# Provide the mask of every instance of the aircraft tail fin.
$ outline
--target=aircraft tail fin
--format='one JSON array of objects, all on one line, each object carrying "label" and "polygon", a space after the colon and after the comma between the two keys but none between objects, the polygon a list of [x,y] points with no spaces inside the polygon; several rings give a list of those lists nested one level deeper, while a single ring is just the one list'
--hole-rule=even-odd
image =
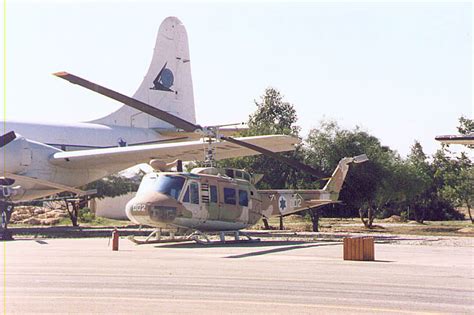
[{"label": "aircraft tail fin", "polygon": [[349,163],[361,163],[368,160],[367,155],[363,154],[355,157],[346,157],[341,159],[333,173],[331,177],[324,187],[323,190],[333,194],[338,194],[341,190],[346,176],[349,168]]},{"label": "aircraft tail fin", "polygon": [[[181,21],[175,17],[168,17],[160,25],[151,63],[147,73],[133,97],[152,106],[168,112],[192,123],[196,122],[193,91],[187,33]],[[165,129],[176,129],[173,126],[147,114],[127,106],[123,106],[116,111],[102,118],[92,121],[94,123],[142,128]]]}]

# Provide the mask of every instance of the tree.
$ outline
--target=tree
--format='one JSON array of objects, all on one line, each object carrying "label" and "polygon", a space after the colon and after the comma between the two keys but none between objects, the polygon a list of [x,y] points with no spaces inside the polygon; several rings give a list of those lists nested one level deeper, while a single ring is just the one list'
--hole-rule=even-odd
[{"label": "tree", "polygon": [[[428,162],[426,154],[425,154],[421,145],[418,141],[415,141],[407,160],[409,170],[412,175],[408,182],[412,184],[409,191],[407,193],[407,202],[409,209],[412,209],[414,214],[415,220],[420,223],[423,223],[426,213],[428,207],[432,198],[435,198],[436,192],[434,185],[434,180],[433,178],[434,174],[431,166]],[[407,219],[411,219],[408,216]]]},{"label": "tree", "polygon": [[468,214],[472,224],[474,222],[471,211],[471,207],[474,201],[474,168],[470,159],[462,152],[461,155],[455,159],[452,159],[448,161],[450,167],[446,167],[437,175],[442,177],[443,185],[439,192],[442,197],[448,200],[456,206],[458,207],[462,206],[466,206],[468,210]]},{"label": "tree", "polygon": [[[136,191],[143,176],[141,171],[136,177],[129,178],[118,175],[111,175],[102,179],[87,184],[84,188],[84,190],[91,190],[96,189],[97,193],[93,196],[100,199],[107,197],[114,197],[122,195],[132,191]],[[67,193],[58,194],[59,197],[64,197],[64,208],[68,214],[73,226],[79,226],[78,221],[81,209],[84,209],[90,196],[78,198],[66,198]]]},{"label": "tree", "polygon": [[369,156],[369,161],[355,167],[348,173],[344,187],[340,194],[340,198],[344,203],[343,208],[357,209],[362,222],[366,227],[371,228],[375,216],[375,212],[380,210],[381,206],[386,203],[385,197],[390,195],[389,167],[396,158],[396,154],[387,147],[382,146],[378,139],[357,127],[352,130],[342,130],[335,121],[322,121],[318,127],[311,130],[306,141],[308,145],[307,160],[313,167],[320,168],[324,173],[331,174],[341,158],[365,154]]},{"label": "tree", "polygon": [[86,190],[90,190],[95,189],[97,190],[95,197],[102,199],[106,197],[114,197],[126,194],[132,191],[136,191],[143,176],[143,174],[141,171],[136,177],[130,178],[118,175],[111,175],[102,179],[92,182],[86,185]]},{"label": "tree", "polygon": [[[264,92],[259,101],[254,101],[257,108],[253,114],[249,116],[248,124],[249,128],[241,134],[244,136],[263,135],[274,134],[283,134],[298,137],[300,128],[296,126],[297,120],[296,110],[292,104],[284,101],[281,93],[277,90],[273,88],[267,88]],[[257,188],[262,189],[273,189],[296,188],[302,175],[297,170],[270,157],[260,155],[248,157],[230,159],[224,162],[226,166],[235,168],[244,169],[254,174],[264,174],[263,179],[257,184]],[[283,154],[286,158],[295,159],[302,162],[305,156],[303,147],[299,146],[295,151]],[[264,220],[265,227],[269,229],[268,222]]]}]

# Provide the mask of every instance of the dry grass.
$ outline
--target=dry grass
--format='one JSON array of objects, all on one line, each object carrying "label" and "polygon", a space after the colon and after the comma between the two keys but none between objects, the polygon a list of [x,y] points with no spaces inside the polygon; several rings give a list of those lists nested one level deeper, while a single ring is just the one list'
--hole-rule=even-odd
[{"label": "dry grass", "polygon": [[[461,221],[426,221],[423,225],[412,221],[395,223],[384,220],[375,220],[374,225],[372,229],[366,229],[360,219],[356,218],[349,219],[327,218],[321,218],[319,222],[319,228],[320,232],[345,233],[379,233],[413,235],[453,236],[463,236],[474,237],[474,225],[467,220]],[[297,215],[292,215],[284,218],[284,229],[298,232],[307,231],[312,231],[312,224],[310,219]],[[272,228],[279,229],[279,218],[271,218],[269,222]],[[259,222],[253,229],[264,229],[262,222]]]}]

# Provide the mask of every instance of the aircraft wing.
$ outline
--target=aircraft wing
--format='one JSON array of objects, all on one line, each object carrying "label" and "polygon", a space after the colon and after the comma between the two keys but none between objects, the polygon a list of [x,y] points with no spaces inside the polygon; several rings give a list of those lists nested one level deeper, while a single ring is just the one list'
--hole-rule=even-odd
[{"label": "aircraft wing", "polygon": [[435,139],[443,143],[450,144],[474,145],[474,132],[466,135],[445,135],[437,136]]},{"label": "aircraft wing", "polygon": [[[208,144],[202,141],[189,141],[187,142],[165,143],[146,145],[139,145],[128,147],[107,148],[87,150],[57,152],[50,158],[50,162],[55,165],[67,168],[92,168],[105,166],[114,164],[127,165],[131,166],[142,163],[147,163],[154,158],[165,162],[169,162],[179,159],[184,161],[203,160],[208,146]],[[300,141],[298,138],[284,135],[269,135],[267,136],[260,136],[236,138],[267,149],[276,152],[292,151]],[[213,143],[215,150],[215,159],[218,160],[235,157],[239,157],[260,154],[248,148],[242,147],[236,144],[225,141]]]}]

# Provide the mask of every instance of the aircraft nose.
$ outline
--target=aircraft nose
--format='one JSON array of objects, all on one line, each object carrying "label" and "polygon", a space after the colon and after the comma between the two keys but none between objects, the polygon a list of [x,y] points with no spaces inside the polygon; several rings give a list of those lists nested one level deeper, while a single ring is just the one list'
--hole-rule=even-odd
[{"label": "aircraft nose", "polygon": [[155,192],[137,196],[128,203],[126,207],[126,213],[130,220],[137,223],[142,223],[151,221],[158,223],[168,223],[173,221],[180,213],[180,204],[173,198],[161,193]]},{"label": "aircraft nose", "polygon": [[178,216],[179,212],[179,204],[174,198],[164,195],[162,197],[150,204],[149,212],[150,220],[154,221],[166,223],[171,222]]}]

